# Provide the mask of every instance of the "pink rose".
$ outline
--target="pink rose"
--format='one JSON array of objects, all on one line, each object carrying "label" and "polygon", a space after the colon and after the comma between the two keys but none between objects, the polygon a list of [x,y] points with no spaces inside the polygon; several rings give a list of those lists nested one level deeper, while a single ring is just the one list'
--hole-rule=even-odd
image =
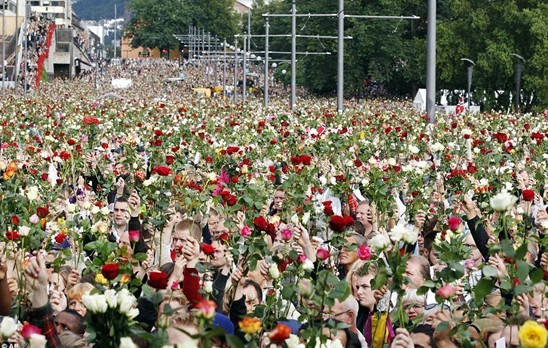
[{"label": "pink rose", "polygon": [[367,245],[363,244],[359,247],[358,252],[358,256],[360,260],[364,260],[365,261],[370,259],[371,252],[369,247]]},{"label": "pink rose", "polygon": [[328,259],[330,254],[328,250],[321,248],[317,250],[316,254],[319,259],[323,261],[324,260]]},{"label": "pink rose", "polygon": [[292,237],[292,231],[289,229],[285,229],[280,232],[281,234],[282,239],[285,241],[289,241]]},{"label": "pink rose", "polygon": [[251,236],[252,232],[250,228],[248,226],[244,226],[240,231],[241,236],[246,237]]},{"label": "pink rose", "polygon": [[453,287],[450,285],[447,284],[443,286],[436,291],[436,295],[440,296],[443,299],[448,299],[452,297],[456,294],[457,289]]}]

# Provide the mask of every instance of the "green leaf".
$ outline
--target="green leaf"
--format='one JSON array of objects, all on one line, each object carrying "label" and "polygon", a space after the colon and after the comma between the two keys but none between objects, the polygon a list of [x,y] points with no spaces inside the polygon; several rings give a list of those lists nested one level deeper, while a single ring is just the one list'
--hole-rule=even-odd
[{"label": "green leaf", "polygon": [[482,269],[484,276],[492,278],[497,278],[498,276],[497,268],[493,266],[489,265],[485,265]]},{"label": "green leaf", "polygon": [[476,300],[477,299],[483,299],[492,292],[492,290],[494,286],[494,281],[490,279],[484,278],[483,278],[479,280],[479,281],[473,289],[473,294]]},{"label": "green leaf", "polygon": [[515,258],[516,256],[516,252],[513,247],[513,244],[508,240],[502,240],[501,243],[501,245],[504,255],[510,258]]},{"label": "green leaf", "polygon": [[230,348],[244,348],[244,345],[240,339],[240,338],[234,335],[226,335],[226,340]]},{"label": "green leaf", "polygon": [[516,251],[516,256],[515,256],[517,260],[520,260],[524,258],[527,252],[527,242],[524,242]]},{"label": "green leaf", "polygon": [[530,268],[531,266],[525,261],[519,260],[521,261],[517,261],[517,268],[516,272],[517,276],[520,281],[523,281],[528,277]]},{"label": "green leaf", "polygon": [[538,268],[535,268],[530,274],[530,278],[533,283],[538,283],[542,281],[544,277],[544,272],[542,269]]}]

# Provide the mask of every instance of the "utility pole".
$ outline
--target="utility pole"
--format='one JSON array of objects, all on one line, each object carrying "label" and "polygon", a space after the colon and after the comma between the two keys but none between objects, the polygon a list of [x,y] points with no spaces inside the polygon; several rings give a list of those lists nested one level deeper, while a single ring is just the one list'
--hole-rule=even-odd
[{"label": "utility pole", "polygon": [[436,0],[428,0],[428,13],[427,36],[427,57],[426,80],[426,92],[427,116],[430,123],[435,124],[435,105],[436,85],[436,11]]},{"label": "utility pole", "polygon": [[291,91],[290,106],[292,111],[295,111],[296,105],[296,1],[292,0],[292,16],[291,51]]},{"label": "utility pole", "polygon": [[338,13],[338,58],[337,81],[337,109],[339,114],[343,112],[344,88],[344,0],[339,0]]},{"label": "utility pole", "polygon": [[114,46],[113,54],[113,58],[116,59],[117,54],[116,50],[117,46],[116,42],[117,32],[117,5],[115,2],[115,10],[114,15],[115,13],[114,28],[114,35],[113,48]]}]

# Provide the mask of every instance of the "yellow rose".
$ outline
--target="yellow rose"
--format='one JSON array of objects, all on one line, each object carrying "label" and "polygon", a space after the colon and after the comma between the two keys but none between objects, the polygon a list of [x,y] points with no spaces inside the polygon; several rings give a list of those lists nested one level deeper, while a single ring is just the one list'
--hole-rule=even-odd
[{"label": "yellow rose", "polygon": [[242,331],[243,332],[247,334],[254,334],[260,331],[260,330],[262,326],[261,319],[257,318],[244,317],[241,321],[238,322],[239,326]]},{"label": "yellow rose", "polygon": [[528,320],[520,327],[518,335],[519,337],[520,343],[523,348],[543,348],[546,346],[548,339],[548,331],[545,327],[532,320]]},{"label": "yellow rose", "polygon": [[108,284],[108,280],[101,274],[103,273],[97,273],[95,279],[96,283],[103,285],[104,285]]},{"label": "yellow rose", "polygon": [[128,274],[123,274],[120,280],[121,285],[122,284],[126,284],[127,283],[131,280],[131,276]]}]

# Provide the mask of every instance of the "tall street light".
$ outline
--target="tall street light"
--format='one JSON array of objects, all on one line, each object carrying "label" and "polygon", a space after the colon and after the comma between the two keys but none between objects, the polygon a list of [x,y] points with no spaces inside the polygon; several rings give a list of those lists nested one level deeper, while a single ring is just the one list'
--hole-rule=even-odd
[{"label": "tall street light", "polygon": [[7,0],[3,0],[2,3],[2,61],[2,99],[6,98],[5,97],[5,79],[6,71],[5,67],[6,63],[5,50],[5,43],[6,37],[5,33],[6,29],[5,22],[5,13],[7,2]]},{"label": "tall street light", "polygon": [[470,112],[471,102],[471,90],[473,71],[473,67],[475,66],[475,62],[470,59],[466,58],[461,58],[461,61],[468,63],[467,68],[467,96],[468,112]]},{"label": "tall street light", "polygon": [[510,56],[518,58],[517,62],[515,65],[515,83],[516,87],[515,96],[515,111],[519,113],[520,103],[520,94],[521,76],[522,66],[525,62],[525,59],[521,56],[517,54],[513,53],[510,53]]}]

